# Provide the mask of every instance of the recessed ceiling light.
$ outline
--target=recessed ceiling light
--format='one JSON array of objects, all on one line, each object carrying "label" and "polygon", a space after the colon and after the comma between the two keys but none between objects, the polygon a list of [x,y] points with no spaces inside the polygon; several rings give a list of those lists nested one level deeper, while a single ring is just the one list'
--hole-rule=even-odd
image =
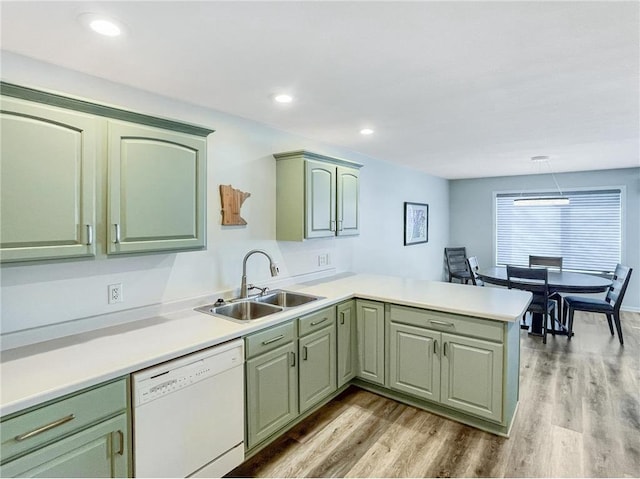
[{"label": "recessed ceiling light", "polygon": [[81,23],[97,33],[106,36],[113,37],[120,36],[124,31],[123,25],[119,22],[111,18],[92,13],[86,13],[79,16],[78,18]]},{"label": "recessed ceiling light", "polygon": [[291,95],[282,93],[283,94],[278,94],[274,96],[274,100],[279,103],[290,103],[293,101],[293,97]]},{"label": "recessed ceiling light", "polygon": [[365,136],[372,135],[374,132],[374,130],[369,128],[364,128],[360,130],[360,134],[365,135]]}]

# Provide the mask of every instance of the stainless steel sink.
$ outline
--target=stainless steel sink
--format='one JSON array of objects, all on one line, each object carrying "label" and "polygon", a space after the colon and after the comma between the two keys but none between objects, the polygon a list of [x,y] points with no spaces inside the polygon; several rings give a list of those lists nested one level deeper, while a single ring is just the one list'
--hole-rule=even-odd
[{"label": "stainless steel sink", "polygon": [[216,306],[212,304],[196,308],[194,310],[216,316],[220,316],[229,319],[244,321],[258,319],[284,310],[285,309],[297,307],[322,298],[323,297],[283,290],[274,290],[263,295],[240,300]]},{"label": "stainless steel sink", "polygon": [[220,315],[239,320],[252,320],[261,318],[268,315],[282,311],[284,309],[278,306],[251,301],[242,301],[214,307],[210,305],[198,308],[195,310],[214,315]]},{"label": "stainless steel sink", "polygon": [[298,306],[321,299],[317,296],[282,290],[275,290],[264,295],[253,298],[253,300],[261,303],[265,303],[282,307],[289,308]]}]

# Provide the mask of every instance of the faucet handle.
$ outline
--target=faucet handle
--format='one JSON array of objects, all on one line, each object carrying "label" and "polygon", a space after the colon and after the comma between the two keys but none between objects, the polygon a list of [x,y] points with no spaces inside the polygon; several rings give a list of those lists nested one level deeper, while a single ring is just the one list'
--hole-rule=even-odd
[{"label": "faucet handle", "polygon": [[264,295],[269,288],[267,287],[261,288],[250,283],[247,289],[248,291],[253,289],[257,289],[260,290],[260,296]]}]

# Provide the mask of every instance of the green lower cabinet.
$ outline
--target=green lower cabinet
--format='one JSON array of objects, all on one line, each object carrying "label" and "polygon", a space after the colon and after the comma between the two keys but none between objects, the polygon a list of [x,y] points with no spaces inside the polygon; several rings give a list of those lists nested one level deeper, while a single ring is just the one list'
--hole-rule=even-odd
[{"label": "green lower cabinet", "polygon": [[390,323],[389,366],[389,388],[397,390],[423,399],[440,401],[440,361],[441,333],[402,324]]},{"label": "green lower cabinet", "polygon": [[128,477],[128,460],[127,421],[126,414],[122,414],[109,420],[105,421],[3,465],[0,469],[0,476],[5,477],[105,477]]},{"label": "green lower cabinet", "polygon": [[455,409],[496,421],[502,421],[503,381],[503,345],[478,339],[443,333],[442,380],[441,402]]},{"label": "green lower cabinet", "polygon": [[340,388],[356,376],[357,358],[356,325],[356,305],[355,301],[348,301],[337,306],[337,386]]},{"label": "green lower cabinet", "polygon": [[299,381],[300,413],[304,412],[319,402],[337,389],[336,374],[336,335],[335,324],[331,323],[331,325],[299,339]]},{"label": "green lower cabinet", "polygon": [[437,402],[460,411],[495,421],[502,421],[503,381],[503,346],[492,342],[391,322],[389,328],[390,335],[389,350],[389,388],[420,398]]},{"label": "green lower cabinet", "polygon": [[298,372],[296,342],[291,342],[283,346],[246,361],[247,429],[247,449],[251,448],[264,440],[298,416]]},{"label": "green lower cabinet", "polygon": [[356,316],[357,320],[357,346],[358,354],[357,377],[376,384],[384,385],[385,346],[384,329],[384,303],[364,300],[356,300],[357,312]]}]

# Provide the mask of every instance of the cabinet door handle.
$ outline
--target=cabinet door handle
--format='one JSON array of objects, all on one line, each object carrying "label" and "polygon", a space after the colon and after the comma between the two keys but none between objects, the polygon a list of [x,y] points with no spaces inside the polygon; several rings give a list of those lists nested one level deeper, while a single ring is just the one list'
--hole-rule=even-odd
[{"label": "cabinet door handle", "polygon": [[343,312],[340,313],[341,317],[340,324],[345,324],[345,313]]},{"label": "cabinet door handle", "polygon": [[308,358],[308,350],[307,346],[303,346],[303,360],[307,360]]},{"label": "cabinet door handle", "polygon": [[436,354],[437,354],[437,340],[434,340],[434,344],[433,353]]},{"label": "cabinet door handle", "polygon": [[342,220],[338,220],[338,231],[342,231],[343,229],[343,222]]},{"label": "cabinet door handle", "polygon": [[444,341],[443,350],[443,355],[446,356],[447,356],[447,344],[449,343],[445,342]]},{"label": "cabinet door handle", "polygon": [[319,321],[313,322],[310,323],[310,326],[315,326],[324,322],[328,320],[329,319],[328,317],[324,317],[323,319]]},{"label": "cabinet door handle", "polygon": [[281,335],[275,337],[268,340],[263,341],[262,343],[263,345],[267,345],[277,341],[284,338],[284,335],[281,334]]},{"label": "cabinet door handle", "polygon": [[296,356],[295,352],[290,352],[291,357],[291,361],[290,365],[291,367],[295,367],[296,363]]},{"label": "cabinet door handle", "polygon": [[336,232],[336,221],[334,220],[330,220],[330,231]]},{"label": "cabinet door handle", "polygon": [[447,327],[454,327],[454,325],[455,324],[446,322],[435,320],[430,320],[430,323],[436,325]]},{"label": "cabinet door handle", "polygon": [[119,441],[119,449],[117,452],[118,455],[122,456],[124,453],[124,433],[120,430],[118,430],[117,433],[118,433]]},{"label": "cabinet door handle", "polygon": [[92,245],[93,243],[93,226],[89,224],[86,225],[87,236],[87,240],[86,244],[88,245]]},{"label": "cabinet door handle", "polygon": [[73,413],[69,415],[64,417],[43,426],[37,428],[31,431],[15,436],[15,440],[19,442],[30,438],[50,430],[62,425],[74,419],[75,417]]},{"label": "cabinet door handle", "polygon": [[121,239],[120,234],[120,225],[118,224],[114,224],[115,231],[115,235],[114,242],[116,244],[120,243]]}]

